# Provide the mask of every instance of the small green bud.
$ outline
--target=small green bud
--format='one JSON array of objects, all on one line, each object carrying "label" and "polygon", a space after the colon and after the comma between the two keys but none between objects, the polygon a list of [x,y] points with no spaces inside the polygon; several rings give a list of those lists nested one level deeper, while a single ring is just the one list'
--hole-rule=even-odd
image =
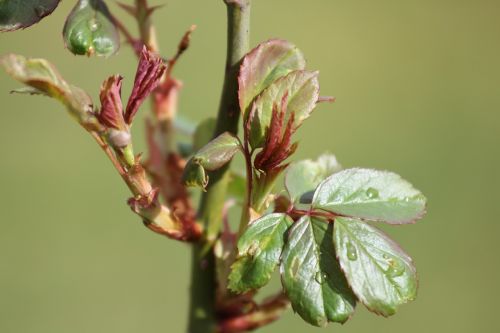
[{"label": "small green bud", "polygon": [[205,189],[208,184],[208,175],[206,175],[206,171],[196,158],[191,158],[186,165],[182,178],[182,182],[189,187],[200,187]]}]

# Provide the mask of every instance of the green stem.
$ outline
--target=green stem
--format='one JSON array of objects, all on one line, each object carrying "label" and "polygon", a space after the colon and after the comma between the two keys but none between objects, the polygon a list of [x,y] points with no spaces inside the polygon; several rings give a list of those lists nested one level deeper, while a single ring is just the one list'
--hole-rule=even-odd
[{"label": "green stem", "polygon": [[[206,244],[196,246],[193,250],[193,270],[191,282],[191,301],[188,333],[213,333],[217,324],[215,309],[215,265],[211,247],[221,229],[223,207],[226,197],[227,188],[229,180],[229,165],[226,166],[210,174],[210,181],[207,190],[202,197],[200,205],[199,216],[204,225]],[[238,86],[237,77],[241,60],[249,49],[250,11],[250,0],[224,0],[227,6],[228,28],[226,67],[223,88],[214,137],[224,132],[237,133],[240,114],[238,98]]]}]

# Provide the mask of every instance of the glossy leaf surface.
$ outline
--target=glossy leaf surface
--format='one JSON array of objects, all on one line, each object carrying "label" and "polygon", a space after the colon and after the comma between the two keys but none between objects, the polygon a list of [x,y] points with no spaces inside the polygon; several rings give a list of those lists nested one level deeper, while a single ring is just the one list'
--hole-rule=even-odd
[{"label": "glossy leaf surface", "polygon": [[61,0],[0,0],[0,31],[11,31],[23,28],[26,28],[38,22],[43,18],[52,13]]},{"label": "glossy leaf surface", "polygon": [[392,240],[379,230],[362,221],[357,219],[337,217],[334,224],[334,241],[339,261],[352,289],[360,301],[371,311],[386,316],[394,314],[398,306],[416,297],[417,287],[417,281],[416,270],[410,257]]},{"label": "glossy leaf surface", "polygon": [[426,198],[408,182],[403,179],[398,175],[391,172],[368,169],[352,168],[334,174],[320,184],[316,190],[313,200],[313,208],[321,209],[342,215],[357,217],[369,220],[382,221],[393,224],[411,223],[423,216],[425,212]]},{"label": "glossy leaf surface", "polygon": [[284,238],[286,230],[290,227],[293,222],[286,214],[276,213],[272,213],[264,216],[250,223],[243,235],[240,238],[238,242],[238,258],[232,266],[232,270],[229,279],[229,288],[234,291],[240,293],[255,289],[261,288],[268,283],[274,270],[278,264],[284,243]]},{"label": "glossy leaf surface", "polygon": [[344,276],[337,261],[332,240],[333,225],[324,221],[304,216],[290,228],[287,241],[283,250],[281,268],[280,268],[283,287],[291,302],[294,310],[306,321],[312,325],[325,326],[329,321],[340,322],[345,322],[354,311],[355,303],[355,298],[348,286]]},{"label": "glossy leaf surface", "polygon": [[109,56],[117,52],[120,44],[118,32],[113,22],[113,20],[108,8],[104,1],[100,0],[79,0],[69,15],[64,26],[63,35],[66,47],[73,53],[77,55],[85,55],[90,56],[94,55],[101,56]]},{"label": "glossy leaf surface", "polygon": [[295,203],[305,194],[315,190],[318,185],[325,179],[332,174],[341,170],[341,166],[334,155],[324,154],[316,160],[305,160],[293,163],[287,169],[285,177],[285,186],[292,202]]},{"label": "glossy leaf surface", "polygon": [[238,78],[239,86],[239,101],[241,110],[244,115],[248,112],[249,107],[254,99],[258,95],[266,88],[277,79],[288,74],[290,72],[296,70],[300,70],[305,68],[305,60],[303,54],[292,44],[284,40],[273,39],[260,44],[246,55],[243,60]]},{"label": "glossy leaf surface", "polygon": [[265,140],[267,130],[270,126],[273,112],[273,106],[280,103],[285,95],[287,95],[286,111],[288,115],[294,113],[294,119],[293,128],[295,129],[300,126],[305,119],[308,118],[316,105],[319,95],[319,91],[318,72],[304,71],[295,71],[275,81],[258,96],[253,107],[255,108],[254,115],[251,121],[251,129],[250,142],[253,148],[262,147]]}]

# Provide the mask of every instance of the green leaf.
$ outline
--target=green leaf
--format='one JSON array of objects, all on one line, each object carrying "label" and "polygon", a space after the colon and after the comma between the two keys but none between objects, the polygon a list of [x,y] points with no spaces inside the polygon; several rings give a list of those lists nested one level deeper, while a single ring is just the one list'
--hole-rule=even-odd
[{"label": "green leaf", "polygon": [[255,97],[277,79],[285,75],[294,70],[300,70],[305,68],[305,60],[303,54],[292,44],[284,40],[273,39],[260,44],[246,55],[242,62],[238,79],[239,85],[239,101],[241,110],[244,115],[248,114],[248,109]]},{"label": "green leaf", "polygon": [[59,4],[60,0],[0,0],[0,31],[4,32],[7,31],[12,31],[23,28],[26,28],[38,22],[43,18],[51,14]]},{"label": "green leaf", "polygon": [[110,56],[118,51],[120,44],[118,32],[114,24],[113,19],[105,2],[101,0],[79,0],[69,15],[65,23],[63,33],[64,41],[66,46],[73,54],[90,56],[94,55],[101,56]]},{"label": "green leaf", "polygon": [[185,186],[190,187],[200,187],[204,190],[208,184],[209,178],[204,168],[200,165],[198,161],[190,159],[187,163],[184,169],[182,177],[182,181]]},{"label": "green leaf", "polygon": [[192,158],[195,160],[207,170],[212,171],[218,169],[230,161],[233,157],[241,148],[238,138],[228,132],[225,132],[220,135],[201,148]]},{"label": "green leaf", "polygon": [[360,220],[350,218],[336,217],[334,225],[334,243],[339,261],[352,289],[360,301],[371,311],[386,316],[394,314],[398,306],[415,298],[418,284],[416,270],[410,257],[392,240],[379,230]]},{"label": "green leaf", "polygon": [[301,70],[292,72],[285,76],[275,81],[258,96],[254,103],[255,113],[251,123],[251,129],[250,142],[253,148],[261,147],[264,143],[267,129],[269,128],[271,122],[273,106],[276,104],[280,105],[284,95],[287,94],[287,102],[286,107],[288,116],[294,112],[294,129],[298,128],[306,118],[308,118],[315,107],[319,96],[319,91],[318,72],[305,71]]},{"label": "green leaf", "polygon": [[281,271],[282,283],[295,311],[306,321],[312,325],[323,326],[330,321],[343,323],[348,320],[355,307],[355,298],[348,286],[345,278],[337,261],[332,240],[333,225],[321,220],[304,216],[291,227],[288,236],[282,255]]},{"label": "green leaf", "polygon": [[317,160],[305,160],[294,163],[289,166],[286,172],[285,179],[285,185],[292,203],[297,203],[302,196],[309,192],[314,191],[321,181],[336,172],[340,171],[342,168],[334,155],[329,154],[325,154],[320,156]]},{"label": "green leaf", "polygon": [[230,161],[236,153],[241,147],[238,138],[228,132],[226,132],[211,141],[199,150],[187,163],[182,176],[183,183],[187,186],[198,186],[204,189],[208,184],[209,179],[206,171],[213,171],[218,169]]},{"label": "green leaf", "polygon": [[313,208],[326,210],[337,214],[377,221],[382,221],[392,224],[402,224],[414,222],[425,214],[426,198],[408,182],[404,180],[398,175],[391,172],[368,169],[352,168],[334,174],[321,183],[316,190],[313,200]]},{"label": "green leaf", "polygon": [[232,291],[240,293],[258,289],[262,287],[268,283],[274,270],[278,264],[284,243],[284,236],[287,229],[292,225],[293,221],[286,214],[278,213],[272,213],[264,216],[252,222],[238,241],[238,255],[237,259],[233,265],[229,278],[229,287]]},{"label": "green leaf", "polygon": [[93,104],[89,95],[81,89],[67,83],[52,64],[43,59],[29,59],[20,55],[10,54],[0,57],[0,64],[11,77],[35,89],[29,92],[42,93],[58,100],[66,106],[72,116],[74,116],[82,125],[88,129],[99,127],[99,124],[92,112],[93,108]]}]

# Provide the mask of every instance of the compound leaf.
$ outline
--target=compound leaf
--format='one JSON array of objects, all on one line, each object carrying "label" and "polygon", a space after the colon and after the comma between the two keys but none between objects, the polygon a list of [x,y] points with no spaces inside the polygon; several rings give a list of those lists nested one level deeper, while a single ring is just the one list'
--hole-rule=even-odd
[{"label": "compound leaf", "polygon": [[360,220],[350,218],[336,217],[334,224],[334,243],[339,261],[352,289],[360,301],[371,311],[386,316],[394,314],[398,306],[416,297],[417,287],[417,281],[416,270],[410,257],[392,240],[379,230]]},{"label": "compound leaf", "polygon": [[120,46],[119,35],[107,6],[103,0],[79,0],[69,15],[65,23],[63,33],[64,41],[66,46],[73,54],[80,55],[86,55],[109,56],[117,52]]},{"label": "compound leaf", "polygon": [[284,40],[273,39],[260,44],[246,55],[242,62],[238,79],[239,85],[239,101],[241,110],[244,115],[249,111],[248,109],[255,97],[260,94],[263,90],[276,80],[294,70],[300,70],[305,68],[305,60],[303,54],[292,44]]},{"label": "compound leaf", "polygon": [[12,31],[23,28],[26,28],[38,22],[45,17],[51,14],[59,4],[60,0],[2,0],[0,3],[0,31],[4,32],[7,31]]},{"label": "compound leaf", "polygon": [[238,258],[232,266],[232,270],[229,276],[229,288],[236,292],[242,293],[247,291],[261,288],[268,283],[274,270],[278,264],[284,243],[284,235],[293,222],[286,214],[278,213],[272,213],[264,216],[250,223],[243,235],[240,238],[238,242]]},{"label": "compound leaf", "polygon": [[281,268],[280,268],[283,287],[291,302],[293,308],[304,320],[313,325],[324,326],[330,321],[343,323],[348,320],[354,309],[356,300],[349,287],[337,261],[332,240],[333,225],[325,221],[304,216],[290,228],[287,241],[283,250]]},{"label": "compound leaf", "polygon": [[314,208],[326,210],[341,215],[356,217],[369,220],[382,221],[392,224],[401,224],[410,223],[422,217],[425,212],[426,198],[408,182],[403,179],[398,175],[391,172],[368,169],[352,168],[334,174],[321,183],[315,191],[312,204]]}]

